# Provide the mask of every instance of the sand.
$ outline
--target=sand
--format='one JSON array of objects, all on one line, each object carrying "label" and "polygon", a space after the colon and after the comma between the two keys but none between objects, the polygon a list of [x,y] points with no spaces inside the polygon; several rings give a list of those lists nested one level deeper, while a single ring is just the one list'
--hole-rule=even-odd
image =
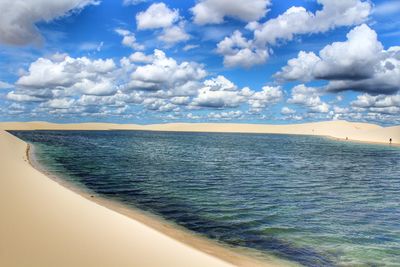
[{"label": "sand", "polygon": [[[206,248],[199,246],[190,246],[194,239],[190,242],[182,242],[173,234],[164,234],[162,228],[149,224],[146,220],[135,219],[84,197],[61,185],[30,165],[26,154],[27,144],[3,130],[63,129],[68,130],[104,130],[111,129],[169,131],[238,132],[257,133],[301,134],[327,136],[334,138],[388,144],[389,137],[393,139],[393,144],[400,144],[400,125],[386,128],[371,124],[333,121],[293,125],[212,124],[193,124],[125,125],[97,123],[81,124],[52,124],[43,122],[15,123],[0,123],[0,152],[0,266],[25,266],[29,267],[64,266],[120,266],[232,266],[232,264],[247,266],[257,265],[256,262],[227,253],[224,258],[212,256],[225,253],[223,248],[212,253],[204,253],[212,248],[207,248],[207,243],[202,243]],[[283,265],[283,262],[272,261],[265,266]]]},{"label": "sand", "polygon": [[191,266],[233,266],[228,263],[191,247],[128,217],[90,201],[60,185],[32,167],[28,162],[26,156],[27,144],[8,133],[0,130],[0,212],[1,216],[0,225],[0,266],[12,267],[17,266],[37,267],[56,266],[89,266]]},{"label": "sand", "polygon": [[369,142],[387,144],[392,137],[392,143],[400,145],[400,126],[386,127],[382,127],[378,125],[366,123],[358,123],[336,120],[338,121],[331,121],[311,123],[284,125],[243,124],[215,123],[176,123],[148,125],[126,124],[92,123],[70,124],[56,124],[44,122],[8,122],[0,123],[0,129],[11,130],[57,129],[62,130],[107,130],[111,129],[132,130],[172,131],[203,132],[225,132],[258,133],[289,134],[309,135],[326,136],[339,139],[354,141]]}]

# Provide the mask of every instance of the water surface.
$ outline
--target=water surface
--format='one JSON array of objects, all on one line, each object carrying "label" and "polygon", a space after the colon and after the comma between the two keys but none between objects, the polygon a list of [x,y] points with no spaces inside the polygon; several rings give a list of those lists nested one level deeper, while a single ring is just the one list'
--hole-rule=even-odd
[{"label": "water surface", "polygon": [[335,141],[319,137],[254,134],[200,133],[177,133],[134,131],[12,131],[14,135],[34,144],[37,160],[51,172],[101,195],[150,212],[198,233],[231,246],[252,248],[262,253],[272,254],[308,266],[400,266],[400,149],[395,147]]}]

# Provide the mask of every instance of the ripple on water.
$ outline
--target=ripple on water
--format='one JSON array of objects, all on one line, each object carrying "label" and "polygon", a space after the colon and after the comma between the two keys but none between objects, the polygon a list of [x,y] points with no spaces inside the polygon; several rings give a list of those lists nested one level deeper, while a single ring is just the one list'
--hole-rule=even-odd
[{"label": "ripple on water", "polygon": [[124,131],[22,131],[12,133],[34,144],[38,159],[48,170],[103,196],[117,200],[161,216],[191,230],[230,245],[247,247],[289,259],[308,266],[394,266],[400,262],[400,150],[394,147],[337,142],[318,137],[250,134],[169,133]]}]

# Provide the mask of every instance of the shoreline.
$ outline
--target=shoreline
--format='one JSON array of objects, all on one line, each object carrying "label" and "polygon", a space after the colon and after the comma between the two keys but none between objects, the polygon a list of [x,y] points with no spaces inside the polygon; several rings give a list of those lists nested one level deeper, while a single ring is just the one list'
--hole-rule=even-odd
[{"label": "shoreline", "polygon": [[342,141],[351,141],[375,144],[389,145],[389,139],[392,139],[392,146],[400,146],[400,126],[382,127],[376,124],[364,123],[357,123],[345,121],[324,121],[320,122],[278,125],[258,124],[211,123],[178,123],[156,124],[143,125],[133,124],[92,123],[60,124],[44,122],[0,122],[0,129],[7,130],[126,130],[149,131],[174,132],[192,132],[215,133],[238,133],[271,134],[305,135],[310,136],[322,136]]},{"label": "shoreline", "polygon": [[199,267],[208,266],[223,267],[234,266],[228,262],[183,243],[119,212],[109,209],[83,197],[61,185],[29,164],[27,157],[27,143],[8,133],[0,130],[0,167],[3,171],[0,175],[0,210],[2,217],[0,224],[0,266],[41,267],[68,267],[72,266],[81,267],[106,267],[117,266],[121,267],[140,266],[152,267],[163,266],[169,267],[188,266]]},{"label": "shoreline", "polygon": [[29,164],[34,168],[55,182],[69,190],[83,197],[88,200],[142,223],[161,233],[192,247],[236,266],[268,267],[277,266],[299,266],[296,264],[275,256],[262,253],[252,249],[232,247],[218,242],[184,228],[159,216],[132,206],[129,206],[115,200],[109,199],[87,189],[83,188],[78,185],[68,181],[50,172],[42,165],[38,162],[34,153],[35,148],[33,144],[27,143],[26,155]]}]

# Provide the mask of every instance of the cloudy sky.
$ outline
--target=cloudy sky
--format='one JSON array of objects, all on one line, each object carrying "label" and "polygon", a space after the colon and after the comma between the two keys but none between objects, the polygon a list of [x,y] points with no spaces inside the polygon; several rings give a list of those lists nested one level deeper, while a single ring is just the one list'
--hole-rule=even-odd
[{"label": "cloudy sky", "polygon": [[290,1],[268,0],[202,0],[172,1],[130,0],[0,0],[0,121],[43,120],[57,122],[101,121],[127,123],[192,122],[227,122],[286,123],[340,119],[378,123],[382,125],[400,124],[400,0],[294,0]]}]

